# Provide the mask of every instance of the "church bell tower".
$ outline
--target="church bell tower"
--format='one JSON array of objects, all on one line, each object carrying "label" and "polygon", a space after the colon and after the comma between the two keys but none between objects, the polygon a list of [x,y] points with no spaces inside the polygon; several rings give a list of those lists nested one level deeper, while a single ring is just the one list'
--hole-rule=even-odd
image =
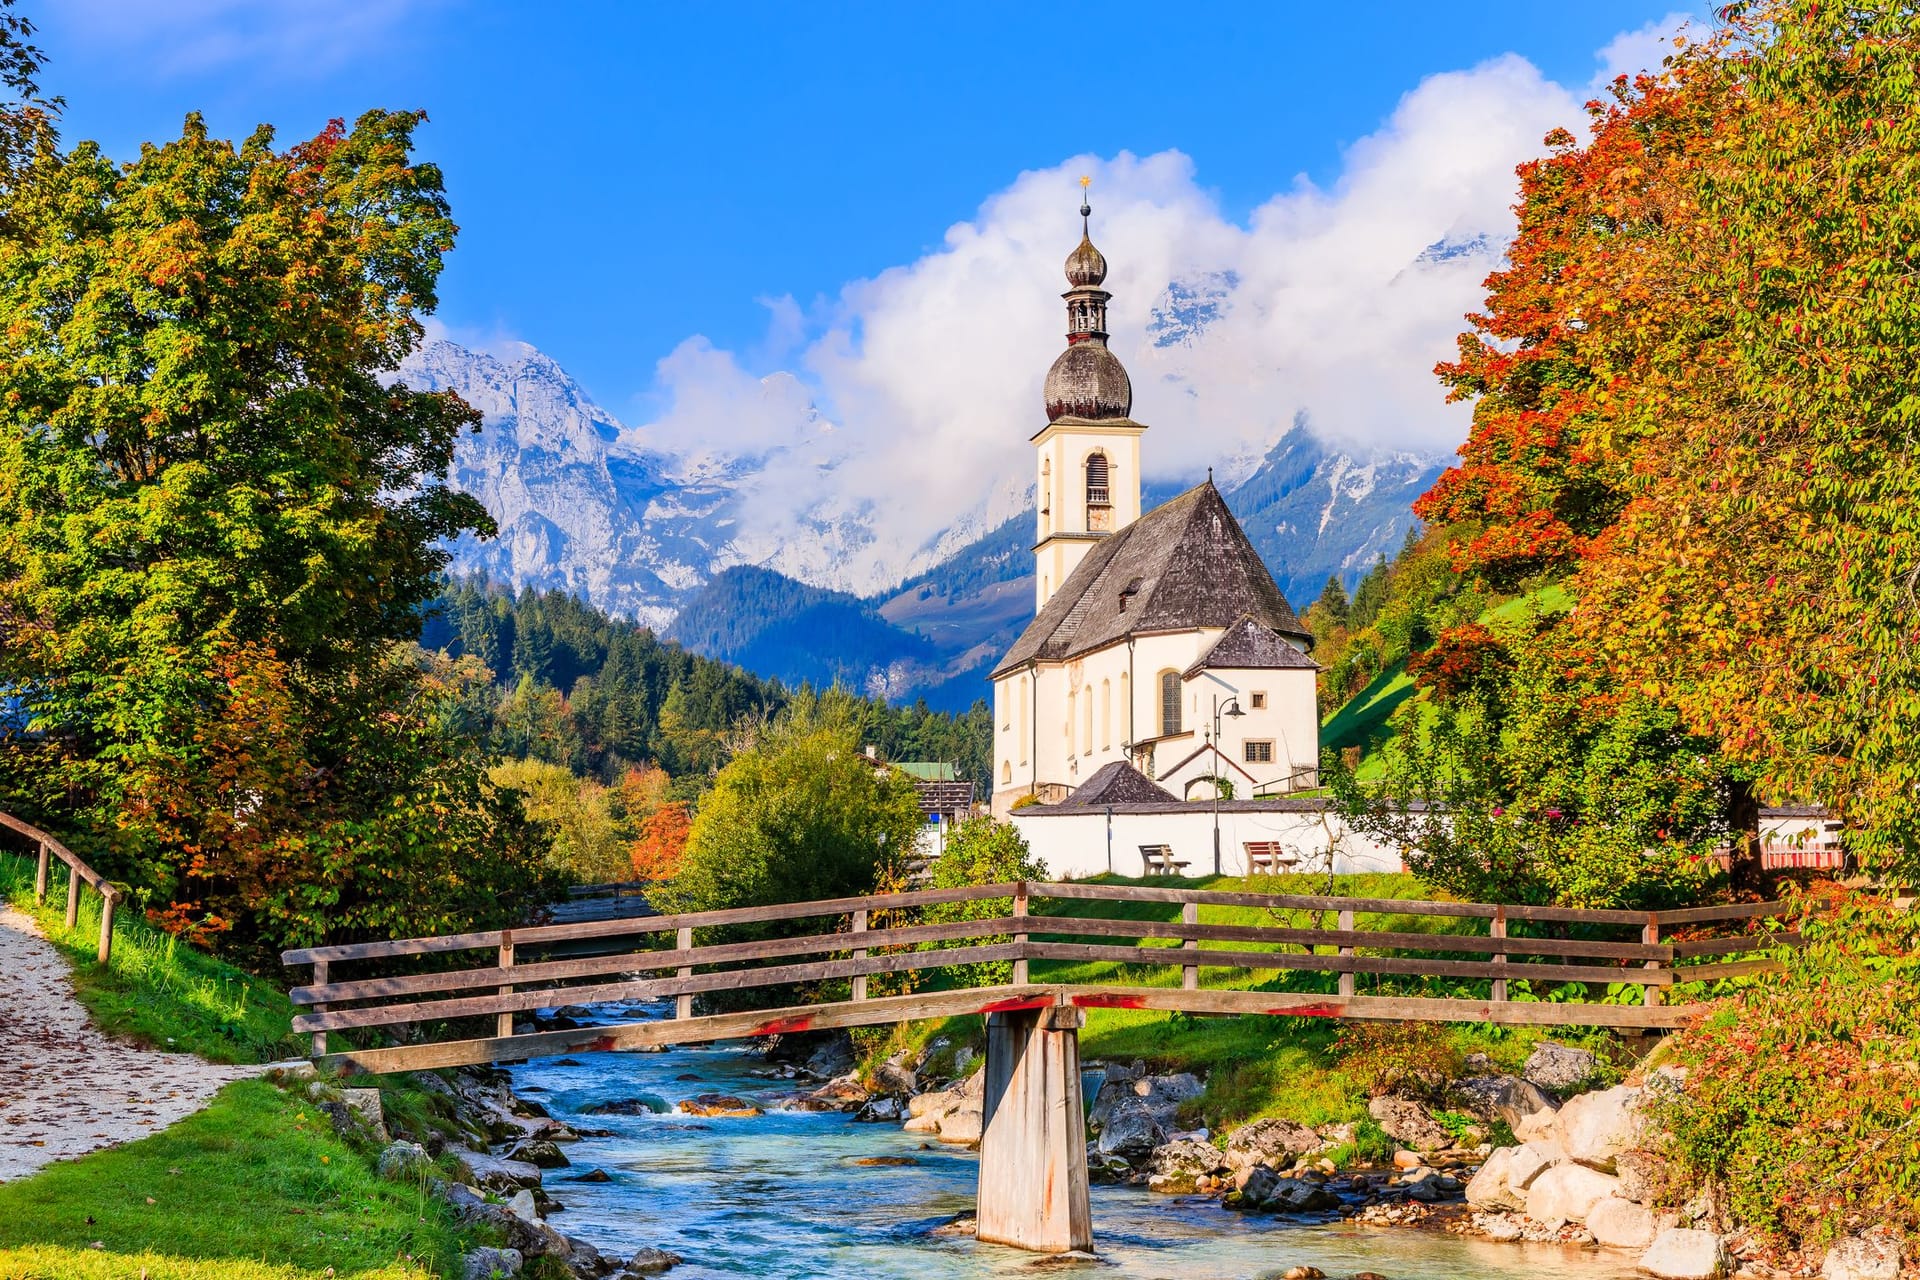
[{"label": "church bell tower", "polygon": [[1141,512],[1140,437],[1146,428],[1130,419],[1131,385],[1124,367],[1107,346],[1107,305],[1112,295],[1101,288],[1107,272],[1106,260],[1090,239],[1090,206],[1082,197],[1083,238],[1066,260],[1067,347],[1048,371],[1044,395],[1048,425],[1031,438],[1037,454],[1036,610],[1042,609],[1094,543],[1138,518]]}]

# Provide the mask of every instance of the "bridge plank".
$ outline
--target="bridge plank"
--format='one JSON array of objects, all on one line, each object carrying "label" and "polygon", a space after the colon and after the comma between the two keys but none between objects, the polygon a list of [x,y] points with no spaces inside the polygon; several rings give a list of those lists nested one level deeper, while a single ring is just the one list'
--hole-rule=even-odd
[{"label": "bridge plank", "polygon": [[661,999],[680,995],[774,986],[1017,958],[1021,947],[1010,943],[899,953],[840,960],[604,984],[517,991],[507,994],[340,1009],[296,1016],[292,1024],[296,1031],[336,1030],[499,1014],[572,1004]]},{"label": "bridge plank", "polygon": [[1645,986],[1665,986],[1673,981],[1670,970],[1631,969],[1614,966],[1579,966],[1533,962],[1504,964],[1409,958],[1205,950],[1193,953],[1170,947],[1127,947],[1086,944],[1030,943],[1027,950],[1031,958],[1085,962],[1098,961],[1184,966],[1197,953],[1203,967],[1370,973],[1403,976],[1419,976],[1520,979],[1565,982],[1623,982]]},{"label": "bridge plank", "polygon": [[1311,946],[1370,947],[1384,949],[1463,951],[1491,954],[1528,954],[1607,959],[1672,961],[1673,949],[1666,945],[1561,939],[1495,938],[1482,935],[1434,934],[1360,930],[1339,930],[1121,920],[1092,917],[1030,917],[1026,919],[1031,933],[1055,935],[1095,935],[1252,942]]},{"label": "bridge plank", "polygon": [[[1328,912],[1345,910],[1373,914],[1424,915],[1490,919],[1501,905],[1417,899],[1349,898],[1211,890],[1059,882],[1032,885],[1032,895],[1038,898],[1178,903],[1195,902],[1205,905],[1225,905]],[[1509,905],[1504,907],[1508,919],[1644,926],[1649,912]]]},{"label": "bridge plank", "polygon": [[[644,950],[566,960],[516,964],[510,977],[499,967],[366,979],[294,988],[289,997],[297,1006],[495,986],[507,980],[520,985],[579,977],[645,972],[704,965],[852,950],[855,944],[849,932],[665,950]],[[861,949],[1010,933],[1015,918],[1005,917],[871,930],[862,935]],[[525,953],[524,933],[515,932],[516,946]]]}]

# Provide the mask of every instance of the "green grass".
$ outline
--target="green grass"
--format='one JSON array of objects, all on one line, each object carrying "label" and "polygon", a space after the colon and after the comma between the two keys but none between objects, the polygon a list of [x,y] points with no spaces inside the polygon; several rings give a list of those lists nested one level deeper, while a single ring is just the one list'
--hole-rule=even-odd
[{"label": "green grass", "polygon": [[293,1010],[285,994],[270,983],[216,959],[141,921],[125,903],[116,918],[110,967],[102,971],[96,960],[101,899],[90,890],[83,890],[78,928],[68,932],[64,922],[65,887],[58,863],[47,903],[36,903],[32,894],[33,861],[0,855],[0,896],[34,917],[49,939],[72,962],[75,991],[96,1025],[113,1034],[161,1049],[193,1052],[213,1061],[232,1063],[268,1062],[303,1055],[305,1050],[288,1029]]},{"label": "green grass", "polygon": [[444,1205],[420,1189],[379,1181],[364,1157],[334,1135],[328,1116],[303,1100],[261,1080],[231,1084],[203,1111],[141,1141],[49,1167],[29,1179],[0,1187],[0,1280],[242,1280],[299,1280],[330,1275],[337,1280],[398,1280],[457,1270],[461,1242]]}]

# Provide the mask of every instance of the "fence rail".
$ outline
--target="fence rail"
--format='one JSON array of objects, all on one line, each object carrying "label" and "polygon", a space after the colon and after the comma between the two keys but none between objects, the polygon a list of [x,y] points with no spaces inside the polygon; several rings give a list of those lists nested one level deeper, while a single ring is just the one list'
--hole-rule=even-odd
[{"label": "fence rail", "polygon": [[[1692,1007],[1664,1003],[1677,984],[1767,971],[1772,958],[1722,959],[1799,943],[1793,931],[1706,937],[1784,913],[1778,902],[1647,912],[1066,883],[1004,883],[751,908],[563,924],[289,950],[282,962],[312,967],[312,982],[293,989],[294,1031],[311,1035],[314,1057],[328,1058],[328,1033],[373,1029],[405,1043],[331,1055],[369,1070],[507,1059],[621,1044],[686,1042],[810,1026],[846,1026],[1049,1003],[1245,1013],[1658,1027],[1681,1025]],[[675,1000],[674,1018],[567,1033],[516,1032],[516,1015],[569,1004]],[[1011,964],[1011,982],[869,999],[871,978],[986,962]],[[799,993],[778,1009],[695,1016],[694,997],[772,988],[804,989],[843,982],[850,998],[809,1002]],[[1034,966],[1102,964],[1178,971],[1179,987],[1131,984],[1030,975]],[[1639,1004],[1517,999],[1515,984],[1605,983],[1640,989]],[[1428,978],[1488,983],[1488,997],[1361,994],[1356,987],[1362,975],[1380,979]],[[1336,993],[1249,990],[1203,977],[1298,970],[1331,975]],[[1203,905],[1310,913],[1335,923],[1201,923]],[[697,930],[821,921],[794,936],[695,940]],[[1007,904],[982,920],[913,920],[921,907],[971,902]],[[1377,918],[1410,916],[1485,922],[1485,932],[1418,933]],[[397,964],[437,966],[428,971],[338,976],[336,966]],[[1179,908],[1178,919],[1137,919],[1137,903]],[[475,1037],[459,1021],[488,1018],[495,1034]],[[1514,936],[1513,925],[1557,936]],[[1076,902],[1094,914],[1063,914]]]},{"label": "fence rail", "polygon": [[35,896],[38,901],[45,902],[49,894],[51,862],[56,859],[67,867],[66,927],[70,930],[78,928],[81,883],[91,886],[102,897],[102,904],[97,956],[98,963],[104,966],[110,961],[114,920],[117,906],[125,892],[113,885],[55,838],[37,827],[4,813],[0,813],[0,826],[11,830],[37,845]]}]

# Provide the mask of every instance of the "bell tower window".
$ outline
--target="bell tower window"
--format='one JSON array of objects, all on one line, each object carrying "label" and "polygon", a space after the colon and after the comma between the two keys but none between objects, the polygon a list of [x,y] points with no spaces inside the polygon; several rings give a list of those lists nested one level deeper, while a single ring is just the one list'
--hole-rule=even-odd
[{"label": "bell tower window", "polygon": [[1085,467],[1086,528],[1089,532],[1110,530],[1112,526],[1112,510],[1109,460],[1104,452],[1094,452],[1087,459]]}]

